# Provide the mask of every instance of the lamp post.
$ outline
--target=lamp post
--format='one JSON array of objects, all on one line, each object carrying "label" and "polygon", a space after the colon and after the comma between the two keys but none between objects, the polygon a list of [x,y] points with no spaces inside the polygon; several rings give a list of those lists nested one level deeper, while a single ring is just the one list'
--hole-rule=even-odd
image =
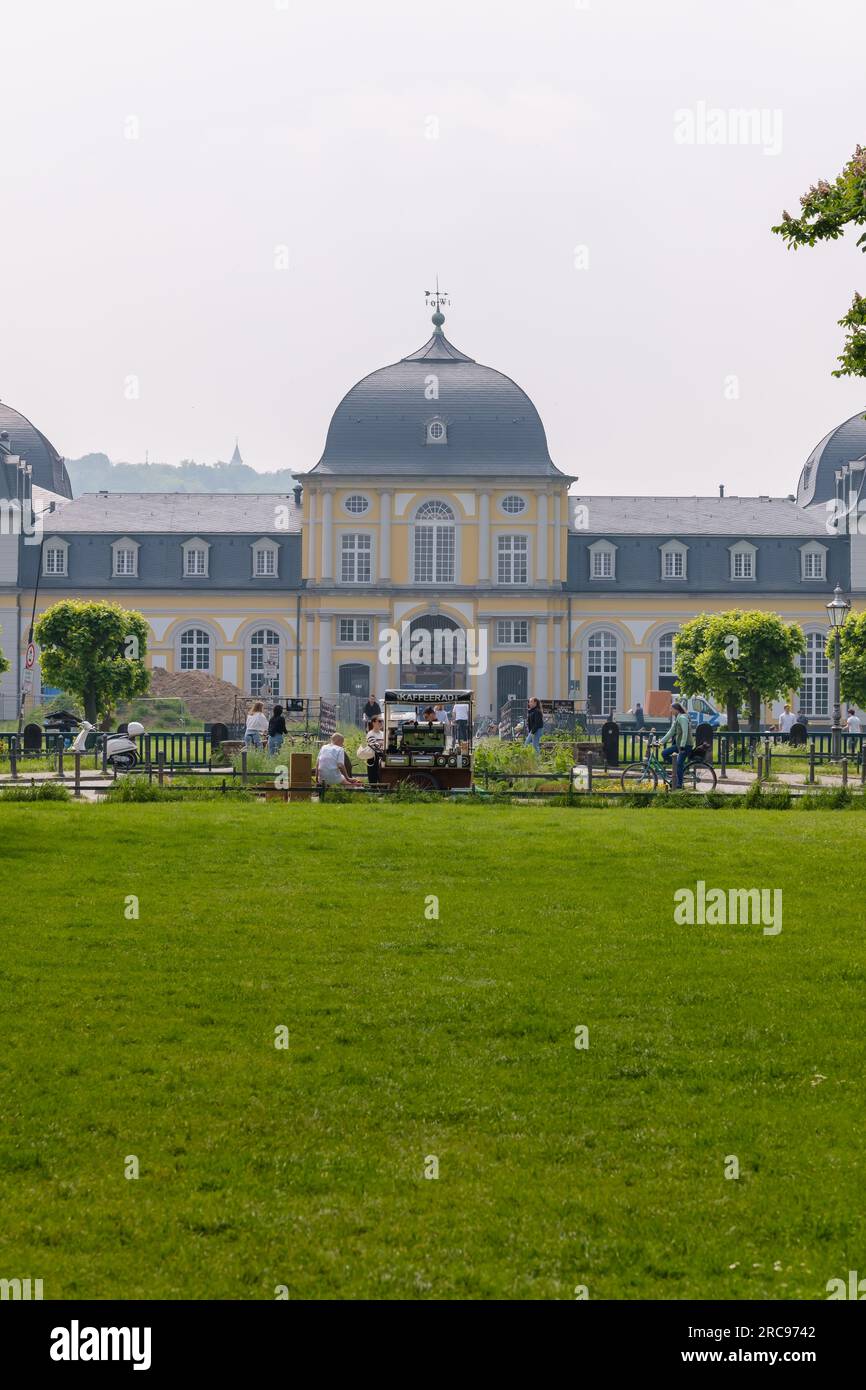
[{"label": "lamp post", "polygon": [[840,634],[851,608],[850,600],[844,598],[840,587],[837,583],[833,597],[826,605],[831,629],[834,636],[834,698],[831,758],[838,759],[841,755],[841,711],[840,688]]}]

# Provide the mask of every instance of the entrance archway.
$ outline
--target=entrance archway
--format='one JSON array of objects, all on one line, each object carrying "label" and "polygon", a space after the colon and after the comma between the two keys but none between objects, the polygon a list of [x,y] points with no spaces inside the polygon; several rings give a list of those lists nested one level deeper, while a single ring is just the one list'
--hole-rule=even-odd
[{"label": "entrance archway", "polygon": [[455,621],[443,614],[427,614],[411,620],[408,633],[402,633],[401,647],[400,686],[434,689],[461,688],[466,686],[466,644],[465,633]]},{"label": "entrance archway", "polygon": [[497,667],[497,713],[501,712],[504,706],[512,699],[524,705],[528,702],[528,670],[525,665],[508,664]]}]

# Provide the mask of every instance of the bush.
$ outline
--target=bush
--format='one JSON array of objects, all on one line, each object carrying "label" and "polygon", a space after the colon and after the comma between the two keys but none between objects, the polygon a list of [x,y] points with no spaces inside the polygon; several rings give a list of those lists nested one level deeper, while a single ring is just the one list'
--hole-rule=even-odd
[{"label": "bush", "polygon": [[70,793],[67,787],[58,783],[45,782],[29,786],[12,786],[0,790],[0,801],[7,802],[22,802],[45,801],[66,802],[70,801]]}]

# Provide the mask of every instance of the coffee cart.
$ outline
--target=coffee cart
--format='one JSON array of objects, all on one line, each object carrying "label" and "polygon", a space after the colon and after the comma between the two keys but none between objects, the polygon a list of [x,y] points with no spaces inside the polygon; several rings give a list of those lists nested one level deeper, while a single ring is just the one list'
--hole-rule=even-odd
[{"label": "coffee cart", "polygon": [[[385,691],[382,704],[384,723],[384,751],[380,764],[380,783],[390,786],[406,782],[418,788],[432,790],[469,789],[472,784],[472,767],[473,693],[467,690],[435,690],[402,689]],[[450,723],[451,709],[457,703],[468,704],[467,739],[458,740],[456,727]],[[449,724],[428,722],[423,719],[424,709],[441,704],[449,715]]]}]

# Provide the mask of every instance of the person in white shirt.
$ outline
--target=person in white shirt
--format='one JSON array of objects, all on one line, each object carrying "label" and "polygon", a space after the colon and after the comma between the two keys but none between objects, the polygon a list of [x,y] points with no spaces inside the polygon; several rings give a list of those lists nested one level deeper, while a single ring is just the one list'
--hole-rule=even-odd
[{"label": "person in white shirt", "polygon": [[860,737],[862,730],[862,723],[854,708],[849,706],[847,711],[846,726],[847,733],[850,737],[849,742],[851,756],[857,756],[862,741]]},{"label": "person in white shirt", "polygon": [[792,712],[790,704],[785,704],[783,713],[779,719],[778,728],[781,733],[788,735],[793,726],[797,721],[796,715]]},{"label": "person in white shirt", "polygon": [[317,760],[317,780],[325,786],[334,786],[345,785],[351,787],[361,786],[359,779],[348,777],[346,773],[344,738],[342,734],[334,733],[329,741],[320,748]]},{"label": "person in white shirt", "polygon": [[263,705],[262,701],[256,701],[246,718],[245,741],[247,745],[257,748],[262,748],[262,735],[268,732],[268,720],[263,711]]},{"label": "person in white shirt", "polygon": [[451,713],[451,718],[454,731],[454,738],[457,743],[466,742],[469,736],[469,726],[470,710],[469,703],[465,701],[457,701],[453,706]]}]

